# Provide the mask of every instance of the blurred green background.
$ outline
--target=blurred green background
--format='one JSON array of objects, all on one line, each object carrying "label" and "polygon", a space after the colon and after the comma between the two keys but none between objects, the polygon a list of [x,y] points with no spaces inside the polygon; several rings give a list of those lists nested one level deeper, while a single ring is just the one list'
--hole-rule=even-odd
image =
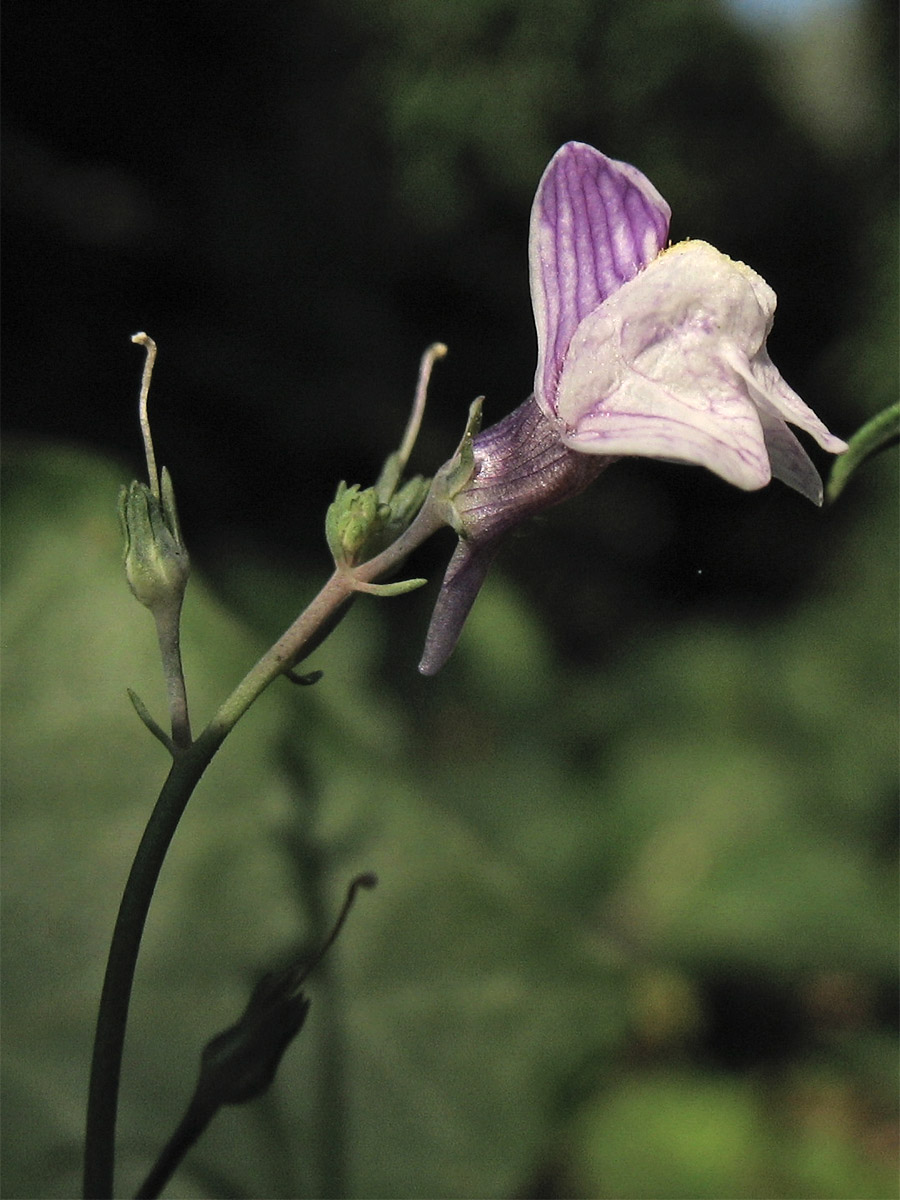
[{"label": "blurred green background", "polygon": [[[868,463],[832,511],[818,512],[778,484],[748,496],[695,469],[626,461],[512,541],[489,580],[448,668],[428,682],[414,671],[451,535],[423,548],[410,565],[431,587],[393,601],[362,601],[309,665],[326,671],[315,689],[272,688],[227,742],[188,808],[155,899],[137,979],[123,1080],[118,1188],[133,1192],[189,1096],[200,1046],[237,1016],[258,973],[321,935],[354,871],[376,869],[382,884],[361,897],[332,961],[313,980],[311,1016],[269,1097],[219,1118],[165,1193],[171,1197],[872,1198],[896,1195],[897,453]],[[59,1198],[76,1194],[92,1023],[118,896],[167,761],[130,711],[126,686],[163,712],[152,622],[123,584],[115,490],[141,469],[135,404],[142,357],[128,337],[145,328],[161,346],[151,405],[159,456],[172,469],[195,570],[185,610],[185,658],[195,723],[200,724],[326,575],[322,517],[339,479],[369,484],[402,430],[422,348],[447,341],[413,468],[430,472],[453,451],[470,399],[483,392],[492,422],[527,395],[535,364],[525,256],[529,205],[542,168],[559,143],[577,137],[641,168],[673,205],[672,238],[701,237],[760,271],[780,296],[771,354],[787,379],[840,436],[896,398],[896,18],[891,4],[553,0],[312,0],[308,3],[50,5],[4,4],[5,231],[3,929],[3,1196]]]}]

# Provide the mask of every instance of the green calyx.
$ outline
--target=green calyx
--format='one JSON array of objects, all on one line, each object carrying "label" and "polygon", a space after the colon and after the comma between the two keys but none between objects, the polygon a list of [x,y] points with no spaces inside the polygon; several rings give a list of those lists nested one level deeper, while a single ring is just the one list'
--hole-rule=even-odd
[{"label": "green calyx", "polygon": [[337,566],[353,567],[373,557],[393,543],[408,527],[418,512],[428,492],[430,481],[420,477],[413,477],[386,499],[380,498],[378,486],[362,489],[357,485],[347,486],[344,481],[339,484],[335,499],[327,510],[325,526],[326,539]]},{"label": "green calyx", "polygon": [[473,446],[474,438],[480,430],[484,397],[479,397],[470,405],[467,422],[462,438],[454,455],[435,476],[431,501],[439,506],[444,520],[463,538],[466,532],[454,502],[457,495],[469,484],[476,472],[476,463]]},{"label": "green calyx", "polygon": [[136,480],[121,489],[119,496],[119,513],[125,538],[124,561],[126,575],[131,591],[140,602],[152,610],[181,603],[190,571],[189,557],[181,536],[171,479],[167,470],[163,468],[160,479],[160,491],[158,495],[148,486]]}]

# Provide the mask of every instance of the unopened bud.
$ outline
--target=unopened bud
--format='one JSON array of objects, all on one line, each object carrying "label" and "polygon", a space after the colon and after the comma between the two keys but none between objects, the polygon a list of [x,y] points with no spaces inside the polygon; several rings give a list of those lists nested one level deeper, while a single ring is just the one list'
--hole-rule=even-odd
[{"label": "unopened bud", "polygon": [[266,975],[256,987],[244,1014],[238,1022],[211,1040],[202,1052],[199,1091],[203,1090],[220,1104],[242,1104],[264,1093],[271,1085],[285,1051],[304,1024],[310,1005],[309,999],[301,992],[295,992],[295,970]]},{"label": "unopened bud", "polygon": [[150,610],[181,603],[190,571],[189,556],[181,538],[170,477],[164,468],[161,478],[161,496],[156,496],[148,485],[135,481],[120,490],[119,511],[125,538],[124,561],[127,580],[134,596]]},{"label": "unopened bud", "polygon": [[386,500],[380,500],[376,487],[362,489],[357,485],[348,486],[343,482],[339,485],[335,499],[329,507],[326,516],[326,539],[336,564],[352,567],[377,555],[401,535],[416,516],[428,492],[430,482],[420,476],[406,482],[396,493]]},{"label": "unopened bud", "polygon": [[265,975],[256,986],[242,1016],[235,1024],[211,1039],[202,1052],[200,1074],[194,1101],[208,1111],[222,1104],[242,1104],[264,1093],[272,1083],[286,1049],[302,1028],[311,1003],[300,988],[331,947],[339,934],[360,888],[371,889],[378,883],[374,872],[365,872],[352,880],[340,913],[325,943],[309,962],[296,961],[282,969]]}]

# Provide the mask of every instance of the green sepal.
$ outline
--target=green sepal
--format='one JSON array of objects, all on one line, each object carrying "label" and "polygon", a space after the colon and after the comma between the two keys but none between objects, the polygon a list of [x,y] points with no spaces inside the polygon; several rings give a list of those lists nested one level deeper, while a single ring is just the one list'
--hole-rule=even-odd
[{"label": "green sepal", "polygon": [[184,550],[184,542],[181,531],[171,476],[168,468],[164,466],[160,474],[160,498],[164,517],[168,527],[179,546]]},{"label": "green sepal", "polygon": [[143,701],[131,688],[127,688],[127,694],[139,718],[146,727],[167,749],[174,756],[176,749],[174,741],[161,727],[152,716]]},{"label": "green sepal", "polygon": [[406,481],[388,502],[389,515],[384,527],[384,544],[379,549],[385,549],[405,531],[419,512],[431,486],[431,480],[422,476],[415,476]]},{"label": "green sepal", "polygon": [[373,489],[361,490],[359,485],[347,486],[346,481],[340,481],[335,498],[326,512],[325,529],[327,543],[336,564],[354,564],[378,516],[378,503]]},{"label": "green sepal", "polygon": [[475,437],[480,430],[484,397],[478,397],[470,406],[466,426],[461,440],[454,455],[435,476],[432,495],[433,501],[442,507],[444,520],[461,536],[465,536],[465,531],[453,502],[454,498],[472,479],[476,471],[473,443]]},{"label": "green sepal", "polygon": [[119,490],[118,507],[125,541],[124,562],[127,580],[134,596],[150,610],[175,604],[180,606],[190,572],[189,557],[181,537],[169,473],[164,469],[162,475],[164,491],[161,499],[146,485],[137,480]]},{"label": "green sepal", "polygon": [[382,503],[388,503],[395,493],[405,466],[405,462],[399,451],[393,451],[386,459],[374,488],[378,500]]},{"label": "green sepal", "polygon": [[348,486],[343,481],[339,484],[335,498],[326,513],[325,527],[326,539],[336,565],[352,567],[375,556],[394,542],[407,528],[418,512],[428,492],[430,481],[419,476],[409,480],[387,502],[378,499],[378,486],[362,489],[357,485]]}]

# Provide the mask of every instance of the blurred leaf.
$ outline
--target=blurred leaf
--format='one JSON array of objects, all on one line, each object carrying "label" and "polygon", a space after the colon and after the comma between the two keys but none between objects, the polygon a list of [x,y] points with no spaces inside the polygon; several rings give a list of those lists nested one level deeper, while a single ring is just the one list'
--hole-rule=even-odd
[{"label": "blurred leaf", "polygon": [[[852,1099],[834,1090],[779,1091],[763,1084],[677,1069],[627,1077],[583,1113],[576,1131],[577,1144],[573,1163],[579,1194],[600,1199],[626,1196],[641,1200],[753,1200],[760,1197],[782,1200],[805,1196],[828,1200],[851,1196],[890,1200],[896,1195],[894,1172],[854,1140]],[[850,1101],[844,1113],[834,1106]],[[831,1107],[831,1113],[821,1110],[823,1101]]]},{"label": "blurred leaf", "polygon": [[[316,689],[273,688],[243,722],[205,776],[174,842],[151,913],[136,983],[123,1081],[120,1186],[127,1190],[148,1165],[192,1088],[199,1048],[242,1010],[254,973],[314,932],[293,872],[323,883],[320,907],[330,909],[357,868],[376,869],[382,885],[348,927],[338,951],[335,991],[311,979],[312,1008],[307,1027],[281,1068],[275,1100],[219,1117],[178,1176],[181,1195],[320,1195],[314,1142],[321,1135],[323,1075],[340,1055],[348,1109],[349,1176],[354,1195],[502,1196],[514,1189],[546,1140],[552,1097],[587,1052],[610,1053],[623,1029],[620,970],[601,942],[559,912],[513,851],[482,839],[443,802],[441,780],[424,789],[410,778],[395,711],[369,702],[367,624],[353,615],[316,659],[326,678]],[[162,713],[153,624],[127,593],[114,511],[117,472],[71,450],[12,447],[5,470],[6,673],[4,747],[4,1066],[10,1118],[5,1181],[8,1194],[54,1196],[75,1194],[87,1062],[106,946],[125,872],[166,766],[165,753],[140,725],[124,692],[131,683]],[[197,726],[262,648],[193,579],[186,602],[184,644],[190,693]],[[310,777],[306,795],[293,795],[275,750],[286,730]],[[290,858],[301,833],[306,865]]]},{"label": "blurred leaf", "polygon": [[582,1194],[598,1197],[627,1195],[638,1200],[725,1200],[729,1197],[771,1195],[764,1170],[766,1149],[750,1089],[744,1084],[673,1073],[626,1081],[583,1117],[583,1145],[580,1166]]}]

